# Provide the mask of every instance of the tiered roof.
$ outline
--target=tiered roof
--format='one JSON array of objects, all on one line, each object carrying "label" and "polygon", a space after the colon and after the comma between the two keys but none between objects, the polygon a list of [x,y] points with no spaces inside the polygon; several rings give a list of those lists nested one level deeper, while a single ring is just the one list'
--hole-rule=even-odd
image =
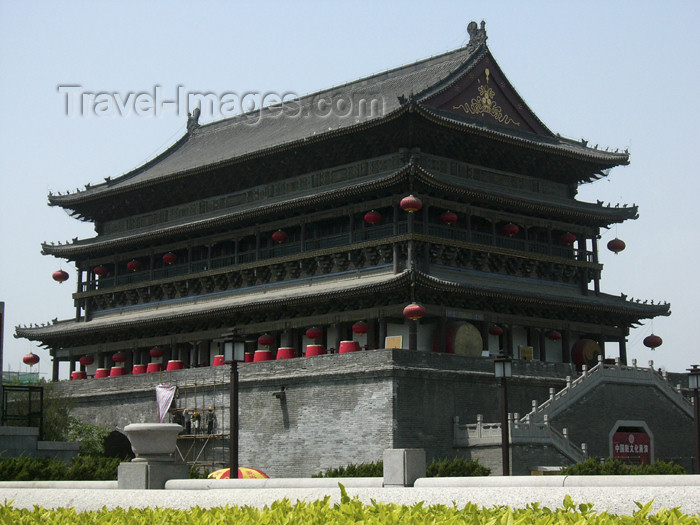
[{"label": "tiered roof", "polygon": [[[159,156],[126,174],[72,193],[49,195],[49,204],[73,210],[74,214],[87,220],[100,220],[100,207],[94,204],[102,200],[251,160],[298,148],[303,148],[344,135],[384,124],[408,114],[473,137],[502,143],[521,150],[543,153],[587,165],[583,172],[573,175],[573,182],[584,182],[605,175],[605,170],[629,162],[629,153],[605,151],[589,147],[585,142],[566,139],[549,131],[529,108],[504,76],[487,47],[485,30],[470,26],[472,38],[466,47],[302,97],[298,99],[201,126],[192,121],[186,134]],[[334,112],[319,112],[318,103],[323,100],[330,101],[347,100],[358,109],[360,100],[381,102],[381,110],[376,112],[358,110],[349,116]],[[488,100],[478,108],[481,112],[469,110],[470,100],[484,86],[494,91]],[[488,69],[486,86],[482,79]]]}]

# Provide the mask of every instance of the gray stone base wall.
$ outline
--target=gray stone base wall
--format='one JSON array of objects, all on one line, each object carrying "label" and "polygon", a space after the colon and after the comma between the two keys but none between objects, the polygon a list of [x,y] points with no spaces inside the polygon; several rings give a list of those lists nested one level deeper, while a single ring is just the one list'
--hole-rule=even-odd
[{"label": "gray stone base wall", "polygon": [[[239,465],[258,468],[275,477],[306,477],[329,468],[380,460],[386,448],[425,449],[427,462],[444,457],[474,457],[500,475],[500,450],[454,448],[453,417],[465,423],[475,422],[478,413],[488,422],[499,422],[499,385],[493,375],[493,363],[490,359],[398,350],[373,350],[344,354],[337,354],[239,365]],[[182,453],[211,469],[228,464],[229,400],[229,366],[221,366],[125,377],[60,382],[54,390],[67,399],[74,416],[113,429],[135,422],[156,421],[155,386],[161,382],[179,387],[173,406],[198,410],[215,409],[218,426],[217,435],[182,438],[179,443]],[[642,395],[625,385],[618,390],[602,388],[594,395],[551,423],[558,429],[568,427],[573,443],[587,442],[592,454],[607,453],[607,434],[611,419],[644,417],[658,421],[653,426],[660,459],[671,456],[670,450],[678,449],[677,455],[690,456],[690,450],[681,434],[689,432],[688,419],[653,392]],[[561,389],[575,373],[569,364],[514,361],[512,379],[508,384],[509,412],[528,413],[533,399],[542,404],[549,396],[549,388]],[[513,464],[518,473],[528,473],[531,466],[563,464],[557,454],[543,446],[513,451]]]}]

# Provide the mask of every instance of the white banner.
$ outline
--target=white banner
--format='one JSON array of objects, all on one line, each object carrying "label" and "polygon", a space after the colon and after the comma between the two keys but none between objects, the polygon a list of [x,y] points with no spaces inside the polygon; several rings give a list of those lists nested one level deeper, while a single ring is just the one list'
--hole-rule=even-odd
[{"label": "white banner", "polygon": [[176,386],[162,385],[156,386],[157,409],[158,415],[158,420],[161,424],[169,409],[175,394]]}]

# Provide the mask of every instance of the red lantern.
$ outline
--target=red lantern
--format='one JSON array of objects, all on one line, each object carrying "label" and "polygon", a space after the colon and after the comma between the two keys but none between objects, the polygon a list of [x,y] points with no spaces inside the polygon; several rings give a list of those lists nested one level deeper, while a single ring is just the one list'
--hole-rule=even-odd
[{"label": "red lantern", "polygon": [[621,240],[619,238],[615,238],[607,243],[607,247],[608,249],[616,254],[622,251],[626,248],[626,244]]},{"label": "red lantern", "polygon": [[364,215],[364,218],[365,222],[371,225],[378,224],[381,220],[381,214],[375,210],[371,210]]},{"label": "red lantern", "polygon": [[112,355],[112,361],[116,363],[121,363],[125,361],[126,360],[126,356],[122,353],[118,352]]},{"label": "red lantern", "polygon": [[518,226],[512,223],[507,223],[501,230],[502,234],[511,237],[518,234],[519,230]]},{"label": "red lantern", "polygon": [[39,356],[31,352],[30,353],[25,355],[23,358],[23,362],[27,365],[32,366],[38,363],[40,360]]},{"label": "red lantern", "polygon": [[352,325],[352,332],[356,334],[364,334],[368,333],[368,326],[365,322],[361,321],[358,321]]},{"label": "red lantern", "polygon": [[306,330],[305,334],[307,338],[314,340],[320,339],[322,336],[322,331],[315,327],[313,327]]},{"label": "red lantern", "polygon": [[174,264],[177,260],[177,256],[173,253],[172,252],[168,252],[162,256],[162,260],[165,264],[170,265]]},{"label": "red lantern", "polygon": [[444,212],[440,215],[439,220],[442,224],[448,225],[448,226],[456,222],[458,218],[456,214],[453,212],[448,210]]},{"label": "red lantern", "polygon": [[53,273],[52,276],[53,279],[58,282],[61,283],[69,279],[69,274],[66,272],[62,270],[58,270]]},{"label": "red lantern", "polygon": [[557,341],[561,339],[562,337],[561,333],[557,331],[553,330],[554,331],[549,331],[546,335],[549,340],[553,341]]},{"label": "red lantern", "polygon": [[573,244],[577,239],[575,235],[569,232],[565,232],[560,238],[561,243],[566,245],[569,246]]},{"label": "red lantern", "polygon": [[488,331],[490,335],[499,336],[503,334],[503,330],[500,326],[496,325],[493,325],[489,327]]},{"label": "red lantern", "polygon": [[95,359],[91,356],[87,355],[80,357],[79,361],[82,366],[87,366],[93,363]]},{"label": "red lantern", "polygon": [[420,319],[424,317],[426,312],[424,307],[416,303],[413,303],[406,306],[403,311],[403,315],[408,319],[415,321]]},{"label": "red lantern", "polygon": [[129,271],[135,272],[141,269],[142,265],[138,260],[133,259],[129,262],[128,262],[126,266]]},{"label": "red lantern", "polygon": [[93,274],[101,277],[108,274],[108,269],[104,266],[101,265],[94,268],[93,269]]},{"label": "red lantern", "polygon": [[643,339],[643,344],[652,350],[653,350],[662,345],[663,341],[662,338],[652,333],[652,334]]},{"label": "red lantern", "polygon": [[282,229],[275,231],[271,236],[273,241],[279,244],[286,242],[288,238],[288,236]]},{"label": "red lantern", "polygon": [[163,350],[156,346],[149,350],[149,356],[152,358],[158,358],[162,357],[164,353]]},{"label": "red lantern", "polygon": [[405,212],[412,213],[418,211],[422,208],[422,201],[416,197],[411,194],[411,195],[403,198],[400,202],[400,206]]},{"label": "red lantern", "polygon": [[275,338],[269,334],[264,334],[258,337],[258,343],[259,345],[268,347],[274,344],[275,340]]}]

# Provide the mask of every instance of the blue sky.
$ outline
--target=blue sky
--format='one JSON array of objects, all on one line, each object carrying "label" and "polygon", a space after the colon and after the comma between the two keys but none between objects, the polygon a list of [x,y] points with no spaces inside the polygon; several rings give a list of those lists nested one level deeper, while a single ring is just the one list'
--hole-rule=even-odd
[{"label": "blue sky", "polygon": [[[695,316],[700,252],[695,236],[700,222],[697,155],[700,114],[696,100],[700,86],[699,51],[700,4],[693,2],[460,2],[295,2],[220,2],[120,3],[66,2],[0,3],[0,234],[2,238],[0,300],[5,301],[4,369],[18,370],[22,356],[32,350],[42,357],[41,372],[50,372],[47,352],[12,336],[15,325],[72,317],[75,276],[70,265],[40,254],[40,242],[92,236],[92,227],[46,205],[48,192],[71,190],[125,173],[163,149],[184,133],[186,117],[167,110],[158,115],[67,116],[59,85],[80,85],[86,91],[127,94],[152,91],[158,85],[167,97],[182,86],[189,91],[307,93],[460,47],[468,40],[466,29],[469,20],[486,20],[489,47],[508,78],[535,113],[554,132],[604,147],[631,149],[631,166],[614,168],[609,178],[580,188],[579,199],[639,205],[640,217],[603,233],[602,247],[616,235],[628,244],[619,256],[602,249],[603,292],[672,303],[672,316],[654,320],[653,329],[665,342],[655,353],[642,346],[642,339],[653,330],[650,322],[632,332],[628,344],[628,355],[646,366],[648,360],[677,372],[700,360]],[[50,274],[60,267],[72,273],[69,282],[58,285]]]}]

